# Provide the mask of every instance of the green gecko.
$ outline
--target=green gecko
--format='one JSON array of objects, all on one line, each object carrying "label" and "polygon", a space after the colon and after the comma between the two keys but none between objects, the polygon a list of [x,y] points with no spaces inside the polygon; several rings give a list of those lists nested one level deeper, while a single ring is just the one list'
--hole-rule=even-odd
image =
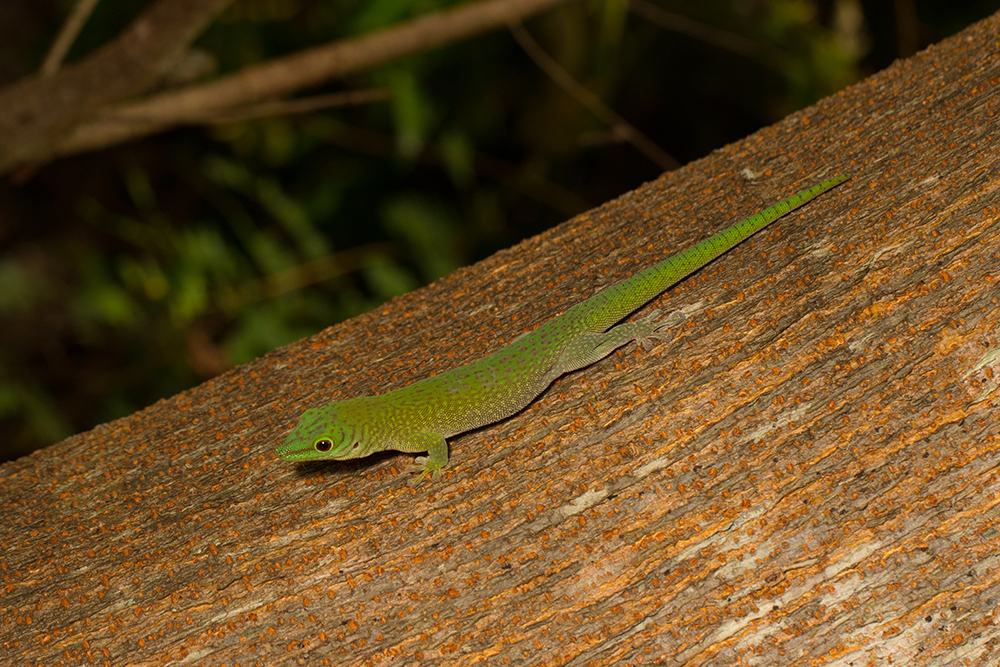
[{"label": "green gecko", "polygon": [[388,449],[411,453],[428,452],[414,461],[420,475],[410,482],[416,484],[429,474],[436,481],[449,460],[447,438],[507,418],[523,409],[561,375],[592,364],[633,340],[647,348],[654,339],[670,339],[663,331],[679,321],[673,316],[657,322],[658,311],[641,320],[615,324],[689,274],[707,264],[774,221],[851,177],[844,173],[798,193],[582,301],[488,356],[381,395],[350,398],[307,410],[277,451],[278,457],[290,461],[358,459]]}]

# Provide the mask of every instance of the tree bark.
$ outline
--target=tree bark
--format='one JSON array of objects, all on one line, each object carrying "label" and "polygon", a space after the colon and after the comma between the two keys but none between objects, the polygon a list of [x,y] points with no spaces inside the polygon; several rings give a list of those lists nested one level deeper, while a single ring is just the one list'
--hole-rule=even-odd
[{"label": "tree bark", "polygon": [[[1000,184],[997,133],[1000,14],[748,138],[468,269],[137,413],[0,467],[3,507],[0,525],[0,640],[5,664],[255,665],[538,664],[798,665],[1000,664],[1000,509]],[[387,391],[495,349],[601,288],[813,183],[843,171],[853,180],[796,211],[656,300],[660,310],[684,309],[688,317],[674,341],[645,354],[629,346],[593,366],[562,378],[520,415],[451,440],[452,461],[440,483],[408,488],[410,456],[390,453],[354,462],[304,466],[279,462],[273,452],[303,410],[337,398]]]}]

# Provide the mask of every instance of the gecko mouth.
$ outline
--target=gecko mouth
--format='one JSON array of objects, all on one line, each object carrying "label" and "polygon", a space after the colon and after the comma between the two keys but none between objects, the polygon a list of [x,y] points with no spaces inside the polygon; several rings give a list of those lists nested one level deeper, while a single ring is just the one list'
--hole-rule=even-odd
[{"label": "gecko mouth", "polygon": [[284,444],[277,448],[276,453],[279,458],[288,461],[295,461],[304,459],[307,452],[297,451],[291,449]]},{"label": "gecko mouth", "polygon": [[294,446],[291,435],[288,439],[276,448],[276,454],[280,459],[288,461],[297,461],[309,459],[313,453],[311,449],[297,448]]}]

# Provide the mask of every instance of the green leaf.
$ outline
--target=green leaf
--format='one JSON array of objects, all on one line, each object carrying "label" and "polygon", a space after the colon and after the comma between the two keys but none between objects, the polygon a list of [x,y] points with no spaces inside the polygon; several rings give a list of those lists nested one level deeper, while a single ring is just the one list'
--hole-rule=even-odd
[{"label": "green leaf", "polygon": [[456,246],[456,233],[460,226],[455,215],[443,206],[417,196],[400,196],[382,206],[381,215],[385,229],[405,239],[427,280],[431,281],[450,273],[462,265]]},{"label": "green leaf", "polygon": [[126,188],[132,201],[138,209],[145,211],[153,210],[157,208],[156,196],[148,174],[145,170],[137,167],[133,167],[125,170],[124,177]]},{"label": "green leaf", "polygon": [[363,8],[356,14],[350,24],[350,34],[363,34],[396,23],[411,17],[422,15],[456,3],[452,1],[434,0],[370,0],[362,4]]},{"label": "green leaf", "polygon": [[420,283],[410,271],[396,264],[369,264],[361,268],[363,277],[375,296],[382,301],[410,292],[419,287]]},{"label": "green leaf", "polygon": [[204,275],[200,272],[189,267],[181,271],[177,277],[171,291],[171,297],[169,303],[169,311],[172,322],[179,327],[206,313],[209,305],[209,297],[208,288]]},{"label": "green leaf", "polygon": [[423,149],[435,116],[430,99],[420,88],[413,73],[403,69],[394,69],[388,76],[387,83],[392,92],[392,109],[396,132],[397,149],[401,157],[412,160],[417,157]]},{"label": "green leaf", "polygon": [[59,413],[58,408],[44,392],[36,387],[4,382],[0,382],[0,418],[13,418],[20,417],[34,437],[46,443],[53,443],[72,435],[72,430]]},{"label": "green leaf", "polygon": [[474,159],[473,149],[466,135],[460,130],[454,129],[443,133],[440,139],[440,147],[447,171],[457,189],[466,189],[475,182]]},{"label": "green leaf", "polygon": [[236,364],[246,363],[267,352],[314,333],[315,329],[292,325],[295,299],[284,299],[261,304],[245,311],[238,320],[234,331],[228,338],[224,346],[231,361]]},{"label": "green leaf", "polygon": [[322,234],[316,230],[305,207],[287,195],[276,180],[268,178],[260,178],[257,183],[256,191],[260,202],[282,226],[296,242],[303,255],[308,258],[320,257],[330,252],[328,243]]},{"label": "green leaf", "polygon": [[253,177],[245,165],[234,160],[218,155],[209,155],[202,160],[202,169],[205,176],[215,183],[240,192],[247,192]]}]

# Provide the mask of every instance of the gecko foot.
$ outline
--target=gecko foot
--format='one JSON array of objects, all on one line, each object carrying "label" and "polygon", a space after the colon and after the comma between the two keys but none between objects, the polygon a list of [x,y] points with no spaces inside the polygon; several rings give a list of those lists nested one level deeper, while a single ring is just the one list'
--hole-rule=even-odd
[{"label": "gecko foot", "polygon": [[640,335],[636,337],[637,342],[642,346],[644,350],[648,350],[654,346],[656,340],[667,342],[673,339],[673,333],[666,331],[679,325],[686,319],[686,315],[680,310],[675,311],[662,320],[657,320],[663,311],[653,310],[648,316],[640,321],[643,325]]},{"label": "gecko foot", "polygon": [[442,475],[441,470],[445,463],[436,463],[430,460],[429,456],[420,456],[415,458],[414,463],[412,467],[414,472],[421,473],[409,481],[408,485],[412,487],[418,486],[423,479],[430,475],[433,481],[439,481]]}]

